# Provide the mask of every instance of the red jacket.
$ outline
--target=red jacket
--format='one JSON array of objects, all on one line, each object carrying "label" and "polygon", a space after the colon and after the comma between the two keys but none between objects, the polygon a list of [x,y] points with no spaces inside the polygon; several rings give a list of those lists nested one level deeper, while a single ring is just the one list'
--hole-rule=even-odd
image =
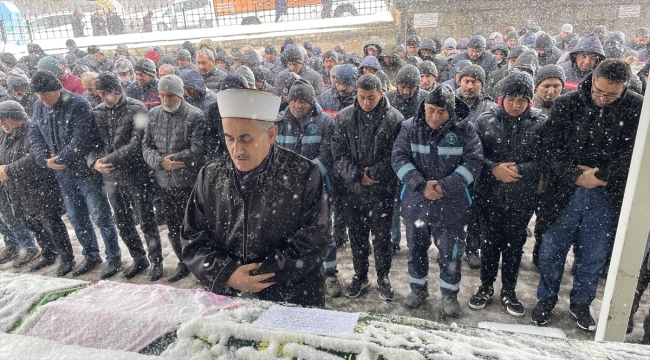
[{"label": "red jacket", "polygon": [[68,91],[76,93],[82,96],[85,90],[82,85],[81,79],[75,76],[65,69],[60,80],[64,89],[68,90]]}]

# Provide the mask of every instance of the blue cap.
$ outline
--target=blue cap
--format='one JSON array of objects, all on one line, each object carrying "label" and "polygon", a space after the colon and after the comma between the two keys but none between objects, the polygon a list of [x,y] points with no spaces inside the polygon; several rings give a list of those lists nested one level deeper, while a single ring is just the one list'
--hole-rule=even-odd
[{"label": "blue cap", "polygon": [[220,85],[220,90],[224,90],[233,88],[240,89],[248,89],[248,83],[245,77],[239,74],[232,73],[225,76]]},{"label": "blue cap", "polygon": [[357,70],[354,65],[350,64],[343,64],[337,69],[335,79],[336,81],[340,81],[353,86],[356,88],[357,78],[357,74],[358,74]]},{"label": "blue cap", "polygon": [[397,47],[398,52],[406,52],[406,48],[404,44],[398,44]]}]

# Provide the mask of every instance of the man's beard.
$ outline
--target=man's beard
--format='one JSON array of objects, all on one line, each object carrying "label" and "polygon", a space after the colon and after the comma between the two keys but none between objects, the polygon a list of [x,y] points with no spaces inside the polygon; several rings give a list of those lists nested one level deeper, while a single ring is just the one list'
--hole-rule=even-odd
[{"label": "man's beard", "polygon": [[181,104],[181,102],[179,102],[172,108],[168,108],[166,105],[162,104],[163,108],[166,112],[168,112],[172,113],[178,110]]}]

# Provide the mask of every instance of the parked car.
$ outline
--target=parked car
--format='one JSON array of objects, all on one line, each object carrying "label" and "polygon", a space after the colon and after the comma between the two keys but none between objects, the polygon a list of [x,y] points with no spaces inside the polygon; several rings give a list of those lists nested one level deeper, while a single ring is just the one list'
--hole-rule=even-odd
[{"label": "parked car", "polygon": [[215,20],[214,5],[213,0],[175,0],[172,5],[160,11],[157,11],[152,19],[152,23],[155,29],[162,31],[177,29],[184,29],[212,27]]},{"label": "parked car", "polygon": [[[73,12],[59,12],[40,16],[30,19],[30,31],[34,40],[45,39],[73,37],[73,30],[72,26]],[[92,35],[91,17],[92,13],[84,13],[83,21],[84,25],[84,34],[88,36]]]},{"label": "parked car", "polygon": [[2,41],[6,43],[20,43],[28,40],[28,35],[26,23],[20,11],[13,2],[7,1],[0,1],[0,20],[2,24],[0,27],[2,34]]}]

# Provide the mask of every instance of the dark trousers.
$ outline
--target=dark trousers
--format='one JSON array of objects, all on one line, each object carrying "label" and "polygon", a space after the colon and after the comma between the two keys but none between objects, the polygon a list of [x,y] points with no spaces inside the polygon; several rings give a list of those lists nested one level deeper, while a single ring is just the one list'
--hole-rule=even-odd
[{"label": "dark trousers", "polygon": [[478,254],[482,243],[481,212],[475,203],[470,207],[469,219],[467,227],[467,232],[466,245],[465,252],[469,254]]},{"label": "dark trousers", "polygon": [[57,256],[57,253],[61,258],[61,263],[71,262],[74,260],[74,256],[70,238],[66,227],[60,215],[60,211],[44,211],[39,214],[33,214],[27,215],[23,218],[25,225],[33,234],[38,244],[42,250],[42,256],[45,258]]},{"label": "dark trousers", "polygon": [[483,241],[481,249],[481,281],[483,285],[492,286],[496,279],[499,266],[499,260],[501,257],[501,281],[503,290],[515,290],[524,246],[526,241],[526,227],[535,209],[522,209],[505,206],[501,206],[482,203],[480,207],[480,221],[483,225]]},{"label": "dark trousers", "polygon": [[369,264],[369,235],[372,240],[376,271],[379,278],[388,275],[392,261],[391,220],[394,208],[394,199],[392,195],[382,199],[371,199],[356,197],[347,198],[344,211],[350,239],[355,275],[361,279],[367,279]]},{"label": "dark trousers", "polygon": [[331,196],[333,200],[331,205],[331,209],[333,216],[332,235],[334,239],[337,246],[345,243],[348,237],[346,224],[345,223],[345,217],[346,215],[344,211],[345,207],[345,198],[338,194],[333,194],[329,196]]},{"label": "dark trousers", "polygon": [[415,292],[421,292],[428,289],[428,278],[429,262],[428,251],[432,243],[431,238],[433,237],[440,254],[439,266],[440,270],[440,277],[439,282],[441,293],[445,296],[452,296],[458,293],[461,277],[462,255],[464,251],[466,234],[463,228],[463,224],[432,224],[423,219],[405,219],[407,243],[409,249],[408,262],[409,281],[411,290]]},{"label": "dark trousers", "polygon": [[187,188],[161,188],[159,192],[168,229],[168,238],[173,249],[179,260],[179,263],[182,263],[182,251],[180,239],[180,233],[183,222],[185,210],[188,201],[192,190],[192,186]]},{"label": "dark trousers", "polygon": [[153,207],[154,190],[151,180],[147,178],[131,183],[120,183],[109,180],[105,181],[104,187],[107,193],[114,212],[114,216],[119,234],[127,247],[132,258],[137,261],[145,258],[146,254],[139,234],[136,228],[136,221],[139,221],[147,245],[149,262],[154,263],[161,263],[163,259],[160,238]]}]

